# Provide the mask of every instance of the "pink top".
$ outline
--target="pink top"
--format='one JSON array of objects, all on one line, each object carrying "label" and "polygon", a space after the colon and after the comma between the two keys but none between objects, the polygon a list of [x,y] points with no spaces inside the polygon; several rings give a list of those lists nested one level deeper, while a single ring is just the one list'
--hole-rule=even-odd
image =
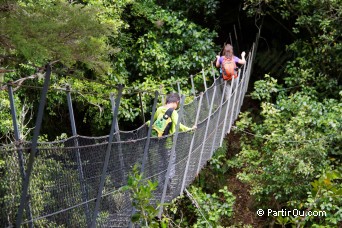
[{"label": "pink top", "polygon": [[[220,66],[222,64],[224,57],[225,56],[220,56],[219,60]],[[233,56],[235,63],[239,63],[237,62],[241,59],[237,58],[239,57]]]}]

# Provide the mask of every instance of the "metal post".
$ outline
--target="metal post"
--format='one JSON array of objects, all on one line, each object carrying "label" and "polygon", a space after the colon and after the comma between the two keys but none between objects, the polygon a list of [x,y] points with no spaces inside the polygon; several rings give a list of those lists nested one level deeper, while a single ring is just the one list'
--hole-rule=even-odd
[{"label": "metal post", "polygon": [[[11,112],[13,125],[15,139],[17,143],[18,142],[20,141],[20,135],[18,126],[16,117],[17,118],[14,102],[13,90],[11,85],[9,83],[8,87],[8,91],[9,95]],[[20,168],[20,170],[23,180],[25,177],[24,160],[23,155],[21,150],[18,150],[18,160]]]},{"label": "metal post", "polygon": [[250,76],[252,71],[251,68],[254,61],[254,55],[256,50],[256,46],[257,45],[253,44],[252,51],[249,57],[249,62],[247,70],[248,79],[247,80],[246,90],[247,92]]},{"label": "metal post", "polygon": [[177,83],[178,94],[181,95],[180,82],[178,80]]},{"label": "metal post", "polygon": [[194,97],[196,97],[196,92],[194,84],[193,75],[190,75],[192,90],[191,91]]},{"label": "metal post", "polygon": [[245,92],[246,77],[247,79],[245,72],[245,70],[243,70],[241,90],[240,92],[241,92],[239,104],[239,112],[241,111],[241,107],[242,107],[245,95],[244,90]]},{"label": "metal post", "polygon": [[16,221],[16,227],[20,227],[22,220],[23,212],[25,205],[26,207],[27,199],[27,195],[30,181],[30,177],[32,172],[35,159],[35,157],[37,149],[37,143],[43,117],[46,100],[48,90],[50,81],[51,69],[51,67],[48,63],[46,66],[46,71],[44,85],[42,91],[38,109],[38,114],[36,120],[30,151],[30,154],[27,166],[26,174],[21,196],[19,209],[18,210]]},{"label": "metal post", "polygon": [[230,44],[233,45],[231,34],[230,32],[229,34],[230,40]]},{"label": "metal post", "polygon": [[109,161],[112,143],[113,141],[115,126],[117,119],[118,111],[122,94],[122,91],[123,87],[121,84],[118,89],[118,96],[116,100],[115,110],[113,116],[110,132],[109,136],[108,145],[106,150],[106,154],[104,163],[98,191],[96,199],[96,203],[95,205],[92,223],[91,227],[95,228],[96,226],[96,221],[100,206],[102,193],[105,182],[108,165]]},{"label": "metal post", "polygon": [[[243,101],[244,95],[247,89],[248,82],[250,74],[250,69],[252,62],[253,61],[250,61],[252,57],[250,54],[248,60],[247,65],[244,69],[243,74],[242,85],[240,87],[240,92],[236,109],[235,118],[237,118],[238,114],[240,111]],[[254,49],[254,44],[253,47]],[[242,94],[243,92],[243,96]]]},{"label": "metal post", "polygon": [[[120,141],[121,140],[119,130],[118,121],[116,117],[116,122],[114,128],[114,133],[117,133],[116,136],[117,141]],[[112,93],[110,93],[110,98],[112,109],[112,113],[114,116],[115,108],[115,101],[114,94]]]},{"label": "metal post", "polygon": [[165,105],[164,104],[166,103],[165,99],[165,95],[162,94],[161,97],[161,104]]},{"label": "metal post", "polygon": [[[77,137],[77,133],[74,115],[72,102],[71,93],[69,85],[68,84],[66,88],[67,94],[67,100],[69,112],[70,122],[71,122],[72,134],[75,138],[74,137],[74,141],[76,149],[76,158],[78,167],[78,171],[80,183],[81,190],[82,194],[82,198],[83,202],[87,202],[88,201],[88,194],[87,189],[85,185],[84,179],[84,175],[82,166],[82,162],[79,149],[79,143]],[[84,206],[86,217],[88,228],[91,224],[91,217],[88,202]]]},{"label": "metal post", "polygon": [[[11,84],[8,84],[8,91],[10,103],[11,112],[13,127],[14,131],[14,135],[16,143],[20,143],[20,134],[17,122],[17,118],[16,111],[15,107],[14,100],[13,90]],[[19,145],[16,144],[16,148],[17,146],[20,148],[17,148],[18,157],[19,167],[22,178],[22,185],[24,181],[26,176],[24,164],[24,160],[22,151]],[[29,201],[28,203],[26,213],[28,217],[29,221],[33,220],[32,219],[31,206]],[[33,226],[33,222],[29,222],[29,227],[32,228]]]},{"label": "metal post", "polygon": [[204,69],[202,69],[202,76],[205,89],[205,92],[207,90],[206,77],[205,79]]},{"label": "metal post", "polygon": [[[122,182],[124,182],[126,175],[126,171],[124,163],[123,153],[122,151],[122,147],[121,143],[119,143],[118,146],[118,153],[119,157],[120,167],[121,172],[120,172],[122,180],[121,180],[123,185],[124,183]],[[120,132],[117,117],[116,120],[114,131],[115,137],[117,142],[119,142],[121,141]],[[110,99],[112,108],[112,112],[114,116],[115,110],[115,103],[114,94],[112,93],[110,93]]]},{"label": "metal post", "polygon": [[230,119],[228,127],[228,133],[230,133],[230,131],[233,121],[233,117],[235,104],[237,93],[238,81],[236,84],[234,81],[234,76],[232,79],[232,83],[231,87],[236,87],[234,93],[233,98],[234,96],[232,103],[232,108],[230,114]]},{"label": "metal post", "polygon": [[247,61],[246,59],[247,63],[246,66],[244,68],[244,74],[246,78],[244,85],[243,91],[245,95],[246,93],[248,88],[249,74],[249,65],[252,64],[250,60],[251,60],[251,53],[250,51]]},{"label": "metal post", "polygon": [[[259,40],[260,38],[261,30],[261,28],[257,34],[256,40],[254,44],[254,47],[255,53],[258,47]],[[255,54],[253,50],[252,54],[253,53],[253,56],[252,61],[254,61],[255,55],[254,54]]]},{"label": "metal post", "polygon": [[[150,122],[147,135],[146,142],[144,149],[144,151],[142,163],[141,170],[140,172],[143,173],[145,170],[146,161],[147,161],[150,144],[152,130],[152,126],[154,122],[154,116],[155,114],[158,101],[159,92],[157,91],[155,91],[155,96],[153,105],[152,110],[151,119],[150,117]],[[135,207],[133,207],[132,210],[131,216],[133,216],[134,215],[136,211]],[[133,227],[132,221],[130,221],[129,226],[130,228]]]},{"label": "metal post", "polygon": [[[219,77],[215,79],[214,82],[214,86],[220,87],[219,88],[220,90],[221,82],[221,81]],[[221,98],[218,93],[218,91],[215,95],[216,99],[219,100]]]},{"label": "metal post", "polygon": [[[191,155],[193,148],[195,139],[196,131],[193,134],[190,146],[189,151],[188,157],[186,165],[183,179],[180,193],[181,195],[184,190],[189,167]],[[196,127],[198,122],[200,111],[201,111],[201,107],[203,96],[203,92],[200,93],[200,98],[197,110],[197,112],[195,120],[195,125]]]},{"label": "metal post", "polygon": [[163,106],[165,103],[165,101],[163,93],[163,85],[160,85],[160,89],[159,94],[161,94],[161,100]]},{"label": "metal post", "polygon": [[234,29],[235,37],[237,44],[238,53],[240,53],[239,48],[238,37],[237,36],[236,27],[234,23]]},{"label": "metal post", "polygon": [[240,111],[242,106],[246,91],[246,86],[248,83],[248,71],[246,70],[248,65],[252,64],[250,62],[250,56],[249,54],[247,63],[248,64],[244,65],[242,78],[243,82],[241,88],[241,95],[243,97],[239,99],[241,99],[239,103],[239,113]]},{"label": "metal post", "polygon": [[[235,112],[234,119],[237,119],[238,115],[240,111],[240,107],[243,88],[243,83],[245,78],[242,76],[241,75],[241,80],[239,82],[238,86],[237,86],[239,90],[238,91],[238,95],[236,108]],[[239,70],[239,78],[241,74],[241,70]]]},{"label": "metal post", "polygon": [[195,100],[196,97],[196,92],[194,82],[193,75],[190,75],[190,77],[192,89],[191,89]]},{"label": "metal post", "polygon": [[252,54],[253,56],[253,50],[254,52],[255,45],[253,45],[253,48],[251,53],[250,54],[248,67],[246,69],[247,74],[246,72],[248,78],[247,79],[247,83],[245,91],[247,92],[249,82],[251,73],[251,67],[253,63],[253,58]]},{"label": "metal post", "polygon": [[216,91],[216,85],[214,88],[214,93],[212,97],[211,103],[209,111],[207,123],[202,145],[200,158],[197,169],[197,175],[199,172],[201,167],[202,157],[204,152],[204,148],[205,144],[208,131],[210,123],[211,116],[214,102]]},{"label": "metal post", "polygon": [[[177,87],[179,96],[181,96],[181,90],[180,83],[181,82],[177,81]],[[181,117],[181,122],[186,125],[187,124],[185,118],[183,114]]]},{"label": "metal post", "polygon": [[[249,62],[251,63],[248,68],[247,70],[248,72],[248,78],[247,82],[249,82],[249,79],[252,72],[252,62],[254,62],[255,56],[257,49],[259,41],[260,33],[261,33],[261,29],[259,29],[259,31],[256,36],[256,40],[253,44],[251,53],[250,60]],[[247,86],[248,88],[248,83]]]},{"label": "metal post", "polygon": [[[228,94],[227,109],[226,107],[225,118],[222,132],[220,146],[222,146],[223,140],[226,133],[226,126],[228,117],[230,102],[231,102],[232,88],[232,83],[231,83]],[[231,79],[234,80],[234,77]]]},{"label": "metal post", "polygon": [[167,188],[167,186],[169,182],[169,178],[168,178],[171,171],[172,166],[176,164],[172,164],[173,162],[173,156],[175,156],[177,140],[179,132],[180,122],[180,120],[183,114],[183,109],[185,98],[184,94],[183,96],[182,94],[180,102],[180,106],[179,117],[176,126],[176,130],[173,138],[173,142],[171,152],[168,166],[165,178],[164,186],[159,210],[158,216],[160,219],[163,211],[163,206],[165,199]]},{"label": "metal post", "polygon": [[[207,87],[206,80],[204,72],[204,69],[202,69],[202,73],[203,81],[205,89],[205,92],[207,91]],[[208,93],[205,93],[206,94],[207,104],[209,107],[209,100]]]},{"label": "metal post", "polygon": [[143,160],[142,159],[141,173],[143,173],[145,168],[145,165],[147,160],[150,143],[150,141],[152,130],[152,126],[154,122],[154,116],[155,114],[158,101],[159,92],[157,91],[155,91],[155,96],[150,121],[147,137],[146,142],[144,149]]},{"label": "metal post", "polygon": [[144,125],[146,121],[146,119],[145,121],[144,110],[143,105],[141,92],[137,93],[139,94],[139,98],[141,111],[142,119]]},{"label": "metal post", "polygon": [[[248,65],[249,65],[249,60],[250,56],[248,56],[248,58],[247,62],[243,67],[243,77],[244,77],[248,78],[247,77],[246,71],[247,72],[246,70]],[[245,95],[246,89],[245,86],[246,88],[246,83],[248,79],[247,79],[246,80],[244,81],[243,92]]]},{"label": "metal post", "polygon": [[211,67],[211,73],[213,77],[213,81],[216,82],[215,71],[214,67],[213,66],[212,64]]},{"label": "metal post", "polygon": [[163,106],[166,102],[165,99],[165,95],[161,92],[159,93],[160,95],[162,104]]},{"label": "metal post", "polygon": [[76,124],[75,123],[74,115],[72,102],[71,93],[69,85],[68,84],[66,88],[67,94],[67,100],[69,112],[69,116],[71,124],[72,131],[72,135],[75,136],[77,136]]},{"label": "metal post", "polygon": [[211,150],[211,156],[209,157],[212,157],[214,149],[214,144],[215,146],[217,132],[219,128],[219,124],[221,116],[221,112],[224,99],[225,95],[226,85],[227,81],[224,81],[224,85],[223,94],[221,98],[220,106],[219,111],[218,119],[216,125],[214,136],[214,138]]}]

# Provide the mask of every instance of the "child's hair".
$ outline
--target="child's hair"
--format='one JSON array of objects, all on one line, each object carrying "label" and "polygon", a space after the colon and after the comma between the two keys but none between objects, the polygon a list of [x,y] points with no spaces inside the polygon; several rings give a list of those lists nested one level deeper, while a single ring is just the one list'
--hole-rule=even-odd
[{"label": "child's hair", "polygon": [[171,93],[167,95],[166,100],[166,104],[172,103],[174,102],[178,102],[180,101],[180,97],[178,93]]},{"label": "child's hair", "polygon": [[230,58],[233,56],[233,49],[232,45],[228,44],[226,45],[225,45],[224,49],[223,54],[225,57]]}]

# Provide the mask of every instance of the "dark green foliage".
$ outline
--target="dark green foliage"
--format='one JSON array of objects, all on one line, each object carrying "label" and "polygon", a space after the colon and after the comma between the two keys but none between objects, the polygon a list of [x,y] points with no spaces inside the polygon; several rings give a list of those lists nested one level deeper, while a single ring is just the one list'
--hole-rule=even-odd
[{"label": "dark green foliage", "polygon": [[[64,207],[69,207],[71,195],[75,198],[71,199],[81,202],[80,185],[77,171],[69,168],[76,165],[72,162],[67,160],[67,155],[57,151],[53,155],[49,154],[47,148],[41,150],[39,156],[35,162],[35,168],[31,176],[31,180],[29,188],[29,192],[31,208],[31,212],[34,217],[38,217],[50,209],[45,206],[57,204]],[[0,204],[2,208],[0,215],[0,223],[6,227],[15,224],[16,214],[19,206],[22,184],[22,177],[20,170],[17,153],[9,148],[3,148],[0,154],[0,173],[1,177],[0,192]],[[40,219],[34,222],[34,226],[42,227],[63,225],[66,224],[65,217],[74,218],[68,223],[72,226],[85,226],[84,210],[81,208],[61,214],[53,221],[46,219]],[[74,183],[72,189],[64,189],[67,197],[63,198],[57,197],[60,195],[55,193],[59,191],[58,187],[63,186],[63,180],[70,180]],[[22,151],[24,156],[27,157],[28,152],[27,149]],[[28,220],[27,214],[24,213],[23,221]]]},{"label": "dark green foliage", "polygon": [[[342,29],[340,17],[342,10],[340,1],[255,1],[251,0],[246,2],[246,7],[254,13],[272,15],[279,13],[283,19],[293,22],[290,28],[295,35],[292,44],[288,45],[287,50],[293,56],[285,66],[285,71],[278,77],[280,82],[272,77],[266,75],[264,80],[256,81],[252,98],[260,100],[261,104],[260,116],[246,112],[240,115],[240,120],[237,124],[238,130],[244,134],[241,141],[242,150],[229,165],[242,168],[237,177],[251,186],[251,194],[254,195],[260,207],[279,209],[326,210],[330,215],[326,217],[282,218],[269,218],[282,225],[289,223],[300,225],[323,225],[332,226],[337,225],[341,217],[339,197],[341,193],[335,190],[340,186],[339,180],[341,175],[341,132],[342,126],[341,87],[338,83],[341,73],[341,47],[340,36]],[[254,135],[244,133],[246,130]]]},{"label": "dark green foliage", "polygon": [[[104,42],[106,38],[113,30],[108,23],[101,23],[96,16],[99,12],[96,7],[87,6],[83,6],[79,4],[70,4],[64,1],[35,1],[35,3],[28,1],[7,3],[11,9],[2,13],[3,25],[0,33],[5,34],[1,41],[1,49],[5,61],[13,61],[18,64],[28,61],[37,66],[41,66],[49,62],[59,61],[67,66],[71,66],[78,61],[85,63],[91,68],[105,69],[107,47]],[[2,3],[3,8],[6,3]]]},{"label": "dark green foliage", "polygon": [[167,208],[165,215],[168,219],[172,220],[175,225],[182,227],[216,227],[223,226],[232,222],[231,219],[234,213],[233,209],[236,199],[232,192],[229,191],[227,185],[227,177],[229,168],[228,165],[228,161],[226,155],[227,148],[224,146],[217,150],[207,167],[201,170],[200,176],[194,181],[193,185],[189,186],[183,194],[174,200]]},{"label": "dark green foliage", "polygon": [[[34,78],[42,77],[44,72],[41,67],[48,62],[53,62],[52,88],[65,88],[66,84],[70,84],[72,91],[78,91],[72,94],[75,103],[78,125],[86,123],[91,126],[85,133],[80,127],[80,134],[94,134],[98,135],[107,130],[111,120],[111,110],[108,94],[115,91],[115,86],[121,83],[136,90],[148,90],[152,93],[142,94],[143,106],[145,112],[149,113],[154,90],[159,90],[163,84],[162,93],[173,91],[177,88],[175,81],[180,80],[184,94],[190,93],[189,75],[198,73],[203,67],[207,68],[214,55],[215,45],[212,41],[216,34],[189,21],[172,12],[164,10],[151,1],[132,1],[128,0],[118,2],[104,1],[88,1],[81,4],[76,1],[72,4],[62,1],[49,1],[41,0],[34,3],[30,1],[10,2],[11,7],[1,15],[8,26],[2,27],[2,33],[7,34],[1,41],[1,50],[3,54],[0,60],[11,71],[2,76],[3,81],[15,80],[40,72]],[[131,121],[138,120],[141,113],[139,100],[137,94],[132,94],[129,90],[122,100],[119,115],[120,120]],[[67,114],[65,93],[53,91],[49,95],[48,109],[52,122],[63,122]],[[58,135],[65,132],[67,128],[59,128],[54,134],[47,129],[43,129],[52,139]],[[41,86],[42,82],[35,79],[26,80],[22,85]],[[39,91],[32,93],[28,101],[38,101]],[[19,93],[21,100],[27,96],[27,91],[20,88]],[[101,84],[95,82],[100,80]]]}]

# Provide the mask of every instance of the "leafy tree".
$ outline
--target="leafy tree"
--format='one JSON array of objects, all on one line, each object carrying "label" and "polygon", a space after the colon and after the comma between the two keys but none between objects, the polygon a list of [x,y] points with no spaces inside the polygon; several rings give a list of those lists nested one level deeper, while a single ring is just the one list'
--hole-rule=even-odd
[{"label": "leafy tree", "polygon": [[11,130],[13,127],[11,119],[10,104],[9,100],[7,99],[7,95],[5,91],[0,91],[0,131],[3,138],[0,138],[0,140],[5,142],[7,141],[6,138],[12,138],[10,137],[11,133]]},{"label": "leafy tree", "polygon": [[279,1],[270,0],[264,1],[248,0],[245,4],[245,9],[254,14],[270,15],[274,17],[280,16],[282,20],[287,21],[289,30],[295,35],[292,44],[288,45],[287,49],[293,56],[292,60],[288,62],[285,68],[286,76],[282,77],[285,81],[286,85],[290,87],[298,86],[305,90],[308,85],[312,93],[316,93],[318,97],[331,96],[338,98],[336,90],[342,88],[337,86],[341,80],[342,46],[340,41],[341,37],[342,29],[341,17],[342,9],[340,0],[326,1],[317,0],[311,1],[307,0],[299,1],[287,1],[283,0]]},{"label": "leafy tree", "polygon": [[340,167],[335,170],[328,171],[318,176],[320,177],[311,183],[312,187],[312,191],[307,193],[307,199],[305,203],[299,202],[291,202],[292,205],[298,208],[304,208],[309,211],[324,212],[327,214],[318,221],[314,216],[308,216],[300,218],[292,218],[292,223],[297,224],[303,225],[310,224],[325,225],[334,226],[338,226],[342,219],[341,207],[342,203],[342,197],[341,171]]},{"label": "leafy tree", "polygon": [[[251,186],[251,194],[255,196],[258,204],[266,208],[272,207],[278,210],[282,208],[300,208],[304,210],[316,209],[320,207],[316,203],[325,205],[326,201],[325,196],[330,195],[329,209],[332,217],[328,218],[309,219],[309,218],[299,219],[302,225],[307,224],[334,225],[340,216],[339,201],[334,199],[339,197],[339,191],[327,190],[317,191],[317,176],[326,176],[334,170],[334,176],[340,176],[341,154],[341,131],[342,127],[341,88],[338,82],[340,78],[341,50],[340,35],[342,30],[340,16],[342,12],[340,1],[260,1],[248,0],[245,7],[252,13],[257,14],[273,15],[280,14],[283,20],[288,20],[295,36],[293,42],[287,47],[287,51],[293,54],[293,58],[286,64],[285,69],[280,78],[283,83],[278,83],[277,79],[266,75],[264,80],[255,82],[255,87],[252,97],[260,101],[261,110],[259,114],[246,112],[241,115],[236,128],[245,134],[241,141],[242,150],[231,164],[242,169],[238,176],[242,180]],[[283,224],[291,220],[280,220],[278,221]],[[315,196],[319,200],[313,205]]]},{"label": "leafy tree", "polygon": [[[153,196],[152,194],[156,189],[158,184],[157,182],[153,182],[149,180],[145,181],[143,179],[143,174],[139,174],[139,165],[134,165],[132,172],[128,178],[127,186],[123,187],[123,190],[129,190],[132,195],[132,204],[135,208],[138,211],[133,215],[131,219],[133,223],[137,223],[145,227],[159,227],[159,223],[154,218],[158,216],[158,212],[159,204],[156,209],[150,202]],[[166,228],[167,224],[166,221],[161,221],[161,226]]]},{"label": "leafy tree", "polygon": [[42,0],[38,1],[3,1],[1,6],[2,12],[2,19],[5,25],[1,27],[3,35],[1,41],[2,60],[5,64],[12,63],[12,64],[27,63],[40,67],[49,62],[53,62],[57,61],[69,67],[78,62],[86,64],[91,68],[99,68],[106,69],[106,62],[108,47],[105,42],[107,36],[116,30],[108,23],[100,22],[97,16],[99,13],[99,8],[77,4],[70,4],[64,1],[53,1]]},{"label": "leafy tree", "polygon": [[[3,81],[14,81],[20,85],[41,86],[42,80],[31,80],[41,77],[44,72],[43,66],[48,63],[53,64],[52,87],[61,87],[57,80],[71,71],[80,73],[80,70],[91,69],[96,72],[106,72],[110,70],[109,65],[108,53],[112,50],[107,44],[108,36],[117,34],[119,25],[122,24],[117,16],[113,19],[109,19],[104,12],[108,12],[103,2],[96,1],[96,4],[92,4],[91,0],[87,5],[73,3],[72,5],[66,1],[49,1],[45,0],[37,1],[11,1],[9,0],[0,2],[1,18],[5,26],[1,26],[1,34],[0,45],[1,56],[0,61],[5,68],[1,69],[3,74]],[[38,93],[22,89],[15,96],[21,97],[18,101],[26,99],[31,103],[38,100]],[[58,93],[52,98],[60,100],[56,104],[65,103],[61,101],[62,97]],[[56,113],[56,106],[52,107],[50,102],[50,114]],[[2,85],[2,89],[7,88]]]},{"label": "leafy tree", "polygon": [[189,189],[194,198],[196,203],[198,203],[198,207],[195,211],[197,216],[197,221],[194,227],[210,227],[219,225],[221,220],[226,219],[224,218],[232,216],[233,210],[233,205],[235,201],[235,198],[232,193],[228,191],[227,186],[219,190],[221,197],[215,194],[208,194],[204,192],[199,188],[193,186]]},{"label": "leafy tree", "polygon": [[[180,19],[177,14],[163,10],[152,1],[73,1],[71,5],[65,1],[53,1],[41,0],[37,2],[27,1],[3,1],[3,19],[9,26],[4,27],[2,33],[7,35],[1,39],[2,43],[1,49],[3,53],[1,61],[8,66],[3,81],[26,81],[21,85],[42,86],[42,81],[31,80],[38,78],[44,70],[40,67],[47,62],[54,63],[51,87],[55,89],[65,88],[67,84],[71,85],[76,111],[76,115],[80,117],[78,125],[85,123],[90,124],[92,134],[102,134],[103,130],[108,128],[111,121],[111,108],[108,94],[116,91],[115,85],[122,84],[135,90],[150,91],[142,94],[144,110],[148,113],[150,109],[153,92],[163,86],[163,93],[175,90],[177,79],[183,84],[183,93],[190,93],[189,80],[189,75],[197,73],[210,62],[214,54],[214,44],[212,40],[216,34],[200,27],[184,19]],[[68,118],[65,93],[61,91],[52,91],[49,95],[48,109],[51,116],[50,120],[54,122],[64,122],[57,117]],[[139,96],[127,92],[122,101],[122,108],[119,113],[120,120],[133,121],[141,114]],[[30,92],[29,101],[38,100],[39,92],[31,93],[32,89],[19,89],[17,95],[23,99]],[[52,137],[69,130],[61,124],[58,132],[43,128]],[[25,75],[31,75],[29,83],[29,78],[21,79]],[[29,12],[22,17],[23,12]],[[44,126],[51,125],[47,122]]]},{"label": "leafy tree", "polygon": [[[265,101],[261,103],[262,110],[260,114],[263,118],[263,123],[253,123],[247,112],[243,114],[237,126],[241,129],[249,129],[256,135],[253,141],[249,142],[250,138],[246,135],[242,141],[243,148],[242,152],[238,155],[238,160],[243,162],[247,160],[249,165],[244,166],[244,172],[240,174],[240,178],[245,180],[254,186],[252,193],[260,195],[259,201],[265,200],[264,196],[269,203],[274,198],[279,202],[285,202],[293,197],[298,197],[306,193],[308,181],[312,180],[323,169],[329,165],[333,165],[328,158],[340,155],[338,143],[341,139],[340,131],[341,127],[341,114],[340,101],[331,99],[320,102],[313,96],[309,96],[303,93],[296,93],[287,98],[284,91],[278,94],[276,105]],[[252,94],[258,97],[265,95],[268,96],[276,87],[269,87],[270,84],[265,81],[258,81],[256,89]],[[265,93],[261,93],[261,85]]]},{"label": "leafy tree", "polygon": [[[169,1],[163,0],[157,0],[157,4],[162,6],[163,8],[167,8],[173,11],[181,12],[185,17],[199,24],[201,24],[200,22],[208,24],[217,24],[216,17],[217,12],[219,8],[220,1],[214,0],[196,0],[198,1],[192,0],[187,1],[167,0]],[[200,18],[203,20],[198,20],[198,18]]]},{"label": "leafy tree", "polygon": [[212,41],[216,34],[200,27],[189,21],[181,18],[178,14],[167,11],[156,5],[151,1],[142,1],[133,3],[129,9],[129,14],[125,14],[125,19],[129,25],[128,29],[122,31],[129,36],[126,40],[132,41],[127,43],[126,49],[126,53],[130,53],[126,60],[128,69],[130,70],[129,82],[136,88],[140,88],[143,90],[159,90],[161,83],[167,91],[171,91],[175,89],[175,81],[180,80],[184,85],[188,84],[188,78],[190,74],[197,74],[202,68],[204,64],[205,69],[215,56],[215,45]]}]

